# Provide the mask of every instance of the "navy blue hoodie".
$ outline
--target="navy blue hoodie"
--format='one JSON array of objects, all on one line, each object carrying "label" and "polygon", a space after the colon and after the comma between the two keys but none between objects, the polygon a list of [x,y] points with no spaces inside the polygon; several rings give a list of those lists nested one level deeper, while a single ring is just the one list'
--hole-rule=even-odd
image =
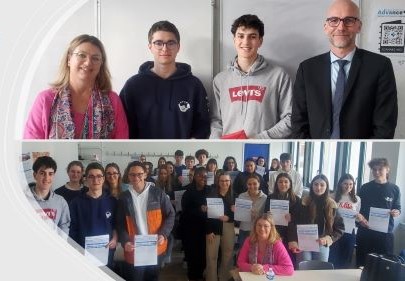
[{"label": "navy blue hoodie", "polygon": [[139,69],[139,73],[128,79],[120,93],[120,97],[124,107],[127,116],[129,128],[129,138],[134,139],[177,139],[200,138],[208,138],[210,131],[210,124],[206,92],[200,80],[191,74],[191,68],[188,64],[182,63],[176,63],[177,70],[173,75],[166,79],[161,78],[151,71],[155,62],[149,61],[141,65]]}]

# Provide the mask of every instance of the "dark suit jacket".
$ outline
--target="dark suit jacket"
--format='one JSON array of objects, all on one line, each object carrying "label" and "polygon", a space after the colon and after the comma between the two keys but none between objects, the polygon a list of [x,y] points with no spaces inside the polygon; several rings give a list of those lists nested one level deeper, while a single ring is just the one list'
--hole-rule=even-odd
[{"label": "dark suit jacket", "polygon": [[[354,55],[348,77],[340,117],[340,138],[345,139],[363,139],[374,138],[378,139],[393,138],[397,122],[398,109],[396,84],[391,60],[384,56],[361,49],[357,49]],[[330,138],[332,127],[331,70],[330,52],[303,61],[298,68],[294,87],[292,115],[293,137],[299,139],[311,138],[320,139],[326,139]]]}]

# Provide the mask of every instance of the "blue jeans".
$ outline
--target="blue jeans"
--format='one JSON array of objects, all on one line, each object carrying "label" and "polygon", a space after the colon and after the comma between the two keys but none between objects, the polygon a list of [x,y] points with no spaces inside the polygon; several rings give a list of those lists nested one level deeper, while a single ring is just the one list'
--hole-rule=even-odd
[{"label": "blue jeans", "polygon": [[302,261],[311,260],[315,260],[328,261],[329,253],[329,247],[321,246],[319,246],[319,252],[305,251],[303,251],[297,254],[296,257],[297,265]]}]

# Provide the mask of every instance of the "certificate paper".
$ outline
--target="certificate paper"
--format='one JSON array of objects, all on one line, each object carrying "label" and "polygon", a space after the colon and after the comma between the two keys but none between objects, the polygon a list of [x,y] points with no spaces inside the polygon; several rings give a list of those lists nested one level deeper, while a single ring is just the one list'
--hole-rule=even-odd
[{"label": "certificate paper", "polygon": [[105,246],[109,243],[109,236],[107,233],[106,235],[90,236],[85,237],[85,255],[94,265],[99,266],[103,266],[107,264],[108,262],[108,258],[109,248]]},{"label": "certificate paper", "polygon": [[256,168],[255,172],[257,173],[263,177],[265,173],[265,167],[260,166],[256,166]]},{"label": "certificate paper", "polygon": [[286,220],[286,216],[289,212],[289,201],[287,200],[276,200],[270,199],[270,212],[274,220],[275,224],[276,225],[288,226],[288,221]]},{"label": "certificate paper", "polygon": [[214,184],[214,176],[215,176],[214,172],[207,172],[207,185],[209,186]]},{"label": "certificate paper", "polygon": [[352,233],[353,229],[355,228],[355,220],[357,212],[353,210],[349,209],[342,208],[338,208],[338,211],[341,216],[343,219],[345,229],[345,233],[353,234]]},{"label": "certificate paper", "polygon": [[182,172],[182,179],[181,177],[182,186],[188,186],[186,185],[190,184],[190,180],[189,175],[190,170],[188,169],[183,169]]},{"label": "certificate paper", "polygon": [[251,216],[252,202],[253,201],[244,199],[236,198],[235,203],[235,207],[234,220],[239,221],[251,221]]},{"label": "certificate paper", "polygon": [[317,224],[308,224],[306,225],[297,225],[298,244],[301,251],[308,251],[319,252],[319,242],[315,241],[318,239],[318,228]]},{"label": "certificate paper", "polygon": [[154,234],[155,235],[135,235],[134,244],[135,248],[134,253],[134,266],[138,266],[157,265],[157,243],[158,235]]},{"label": "certificate paper", "polygon": [[207,213],[207,217],[210,218],[219,218],[220,216],[224,216],[224,209],[223,200],[220,198],[207,198],[207,208],[208,206]]},{"label": "certificate paper", "polygon": [[373,230],[381,232],[386,233],[388,232],[388,228],[390,215],[390,209],[384,209],[380,208],[370,207],[369,220],[369,228]]},{"label": "certificate paper", "polygon": [[174,191],[175,197],[175,202],[176,212],[178,212],[182,210],[181,203],[182,198],[184,193],[186,190],[181,190],[179,191]]}]

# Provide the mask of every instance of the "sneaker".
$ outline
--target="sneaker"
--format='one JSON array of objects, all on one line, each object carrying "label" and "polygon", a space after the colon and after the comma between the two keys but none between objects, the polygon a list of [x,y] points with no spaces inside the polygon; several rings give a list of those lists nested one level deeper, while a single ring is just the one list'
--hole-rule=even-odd
[{"label": "sneaker", "polygon": [[185,261],[183,261],[182,266],[183,269],[187,269],[187,262]]}]

